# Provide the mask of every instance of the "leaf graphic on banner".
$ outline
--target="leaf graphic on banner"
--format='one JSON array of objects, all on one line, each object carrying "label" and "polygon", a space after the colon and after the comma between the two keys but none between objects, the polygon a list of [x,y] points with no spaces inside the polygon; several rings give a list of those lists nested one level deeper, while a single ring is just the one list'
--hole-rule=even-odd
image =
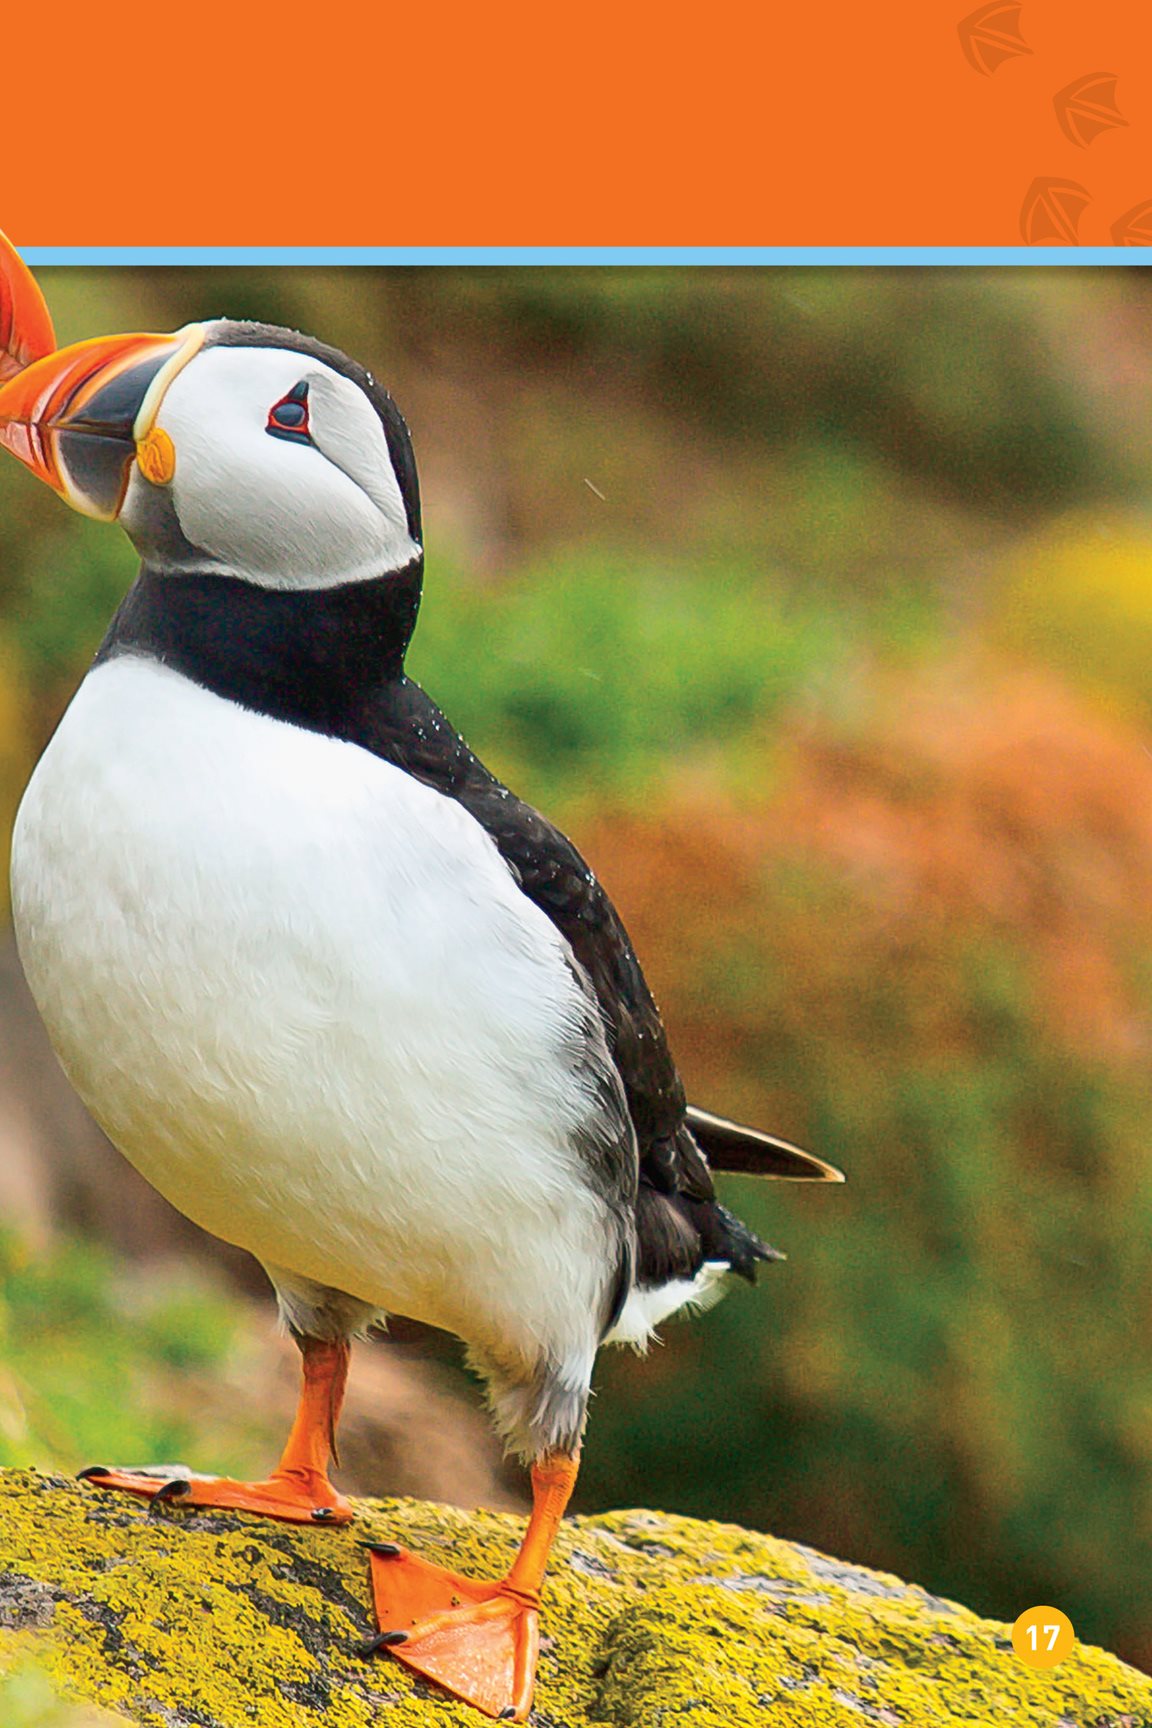
[{"label": "leaf graphic on banner", "polygon": [[1141,246],[1152,245],[1152,199],[1148,199],[1135,206],[1116,220],[1111,229],[1111,236],[1114,244],[1120,246]]},{"label": "leaf graphic on banner", "polygon": [[1078,243],[1077,228],[1082,213],[1091,201],[1091,194],[1079,183],[1051,177],[1038,177],[1031,185],[1025,197],[1020,214],[1020,230],[1026,245],[1073,245]]},{"label": "leaf graphic on banner", "polygon": [[968,62],[979,74],[990,75],[1006,60],[1033,53],[1019,32],[1019,24],[1022,7],[1017,0],[993,0],[959,21],[958,29],[961,45]]},{"label": "leaf graphic on banner", "polygon": [[1065,135],[1075,144],[1084,148],[1103,132],[1129,125],[1116,106],[1117,75],[1109,73],[1094,73],[1077,79],[1056,93],[1053,100],[1058,121]]}]

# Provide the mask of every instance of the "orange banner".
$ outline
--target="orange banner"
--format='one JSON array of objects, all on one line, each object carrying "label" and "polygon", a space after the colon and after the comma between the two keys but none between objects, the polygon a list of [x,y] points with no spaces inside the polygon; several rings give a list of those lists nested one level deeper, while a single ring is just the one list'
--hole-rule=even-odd
[{"label": "orange banner", "polygon": [[1130,0],[992,0],[992,4],[914,0],[773,6],[730,1],[678,11],[648,4],[425,6],[348,8],[247,6],[224,9],[52,7],[51,43],[42,12],[5,22],[6,161],[0,222],[21,246],[386,246],[1145,245],[1152,239],[1152,12]]}]

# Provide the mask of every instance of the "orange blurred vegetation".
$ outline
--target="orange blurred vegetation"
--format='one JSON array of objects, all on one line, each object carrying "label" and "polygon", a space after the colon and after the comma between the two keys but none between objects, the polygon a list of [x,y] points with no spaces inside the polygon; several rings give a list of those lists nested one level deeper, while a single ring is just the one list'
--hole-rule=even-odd
[{"label": "orange blurred vegetation", "polygon": [[[644,955],[694,1096],[794,1137],[847,1167],[843,1194],[740,1186],[739,1201],[792,1256],[761,1301],[772,1306],[757,1337],[735,1317],[736,1301],[640,1369],[614,1367],[590,1445],[657,1459],[655,1487],[675,1504],[707,1504],[651,1429],[632,1380],[703,1375],[711,1408],[694,1414],[729,1502],[772,1526],[921,1575],[929,1552],[936,1586],[1008,1611],[993,1570],[1039,1600],[1074,1601],[1087,1575],[1108,1600],[1099,1621],[1138,1661],[1152,1662],[1140,1597],[1152,1543],[1152,1236],[1137,1222],[1152,1223],[1152,758],[1140,732],[1038,671],[1023,671],[969,647],[908,669],[879,671],[845,714],[804,719],[773,739],[774,779],[762,794],[733,795],[691,776],[652,803],[604,810],[582,836]],[[715,1396],[730,1374],[744,1397]],[[627,1484],[652,1488],[650,1467]]]}]

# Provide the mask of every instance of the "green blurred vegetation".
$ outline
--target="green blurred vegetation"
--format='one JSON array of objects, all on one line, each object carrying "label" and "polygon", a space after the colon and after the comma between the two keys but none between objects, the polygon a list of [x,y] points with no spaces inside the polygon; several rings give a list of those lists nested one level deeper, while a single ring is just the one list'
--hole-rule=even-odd
[{"label": "green blurred vegetation", "polygon": [[0,1720],[6,1728],[131,1728],[125,1718],[82,1703],[65,1701],[45,1674],[38,1669],[25,1666],[0,1677]]},{"label": "green blurred vegetation", "polygon": [[[604,1361],[581,1487],[583,1505],[642,1501],[754,1524],[902,1572],[1006,1620],[1038,1600],[1062,1605],[1080,1633],[1152,1667],[1146,1607],[1152,1533],[1152,521],[1144,511],[1152,453],[1152,298],[1141,271],[251,272],[45,273],[64,339],[227,312],[304,326],[358,354],[389,382],[412,422],[424,480],[430,571],[411,666],[487,760],[574,831],[628,918],[696,1097],[808,1143],[849,1170],[843,1191],[731,1183],[731,1201],[791,1257],[698,1324],[674,1326],[646,1361]],[[7,1249],[5,1359],[28,1415],[10,1460],[219,1454],[201,1430],[225,1418],[190,1399],[176,1418],[148,1387],[203,1386],[228,1353],[227,1293],[125,1302],[98,1251],[80,1245],[42,1266]],[[132,570],[131,552],[111,530],[76,521],[11,463],[0,466],[0,803],[7,809]]]},{"label": "green blurred vegetation", "polygon": [[203,1422],[208,1419],[231,1468],[255,1467],[267,1461],[259,1452],[268,1439],[259,1411],[230,1399],[258,1343],[250,1337],[248,1316],[231,1293],[200,1267],[125,1267],[97,1242],[68,1240],[34,1255],[10,1235],[0,1236],[0,1465],[50,1468],[123,1459],[183,1462],[201,1451]]},{"label": "green blurred vegetation", "polygon": [[542,566],[492,592],[456,575],[441,580],[413,647],[409,670],[429,687],[463,733],[484,742],[496,770],[518,786],[530,778],[538,802],[567,808],[611,790],[638,794],[692,760],[741,759],[753,723],[774,716],[841,664],[846,648],[842,624],[827,606],[764,591],[763,577],[751,570],[727,569],[721,585],[702,582],[694,570],[642,564],[625,556],[587,555]]}]

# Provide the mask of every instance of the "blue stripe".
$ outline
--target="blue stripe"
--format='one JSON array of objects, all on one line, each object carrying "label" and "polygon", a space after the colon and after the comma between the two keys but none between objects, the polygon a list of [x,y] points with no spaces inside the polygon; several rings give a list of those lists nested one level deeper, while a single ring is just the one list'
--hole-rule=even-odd
[{"label": "blue stripe", "polygon": [[599,265],[680,266],[994,266],[1143,265],[1152,257],[1147,249],[1111,247],[547,247],[48,247],[25,248],[22,255],[30,266],[337,266],[498,265],[543,266]]}]

